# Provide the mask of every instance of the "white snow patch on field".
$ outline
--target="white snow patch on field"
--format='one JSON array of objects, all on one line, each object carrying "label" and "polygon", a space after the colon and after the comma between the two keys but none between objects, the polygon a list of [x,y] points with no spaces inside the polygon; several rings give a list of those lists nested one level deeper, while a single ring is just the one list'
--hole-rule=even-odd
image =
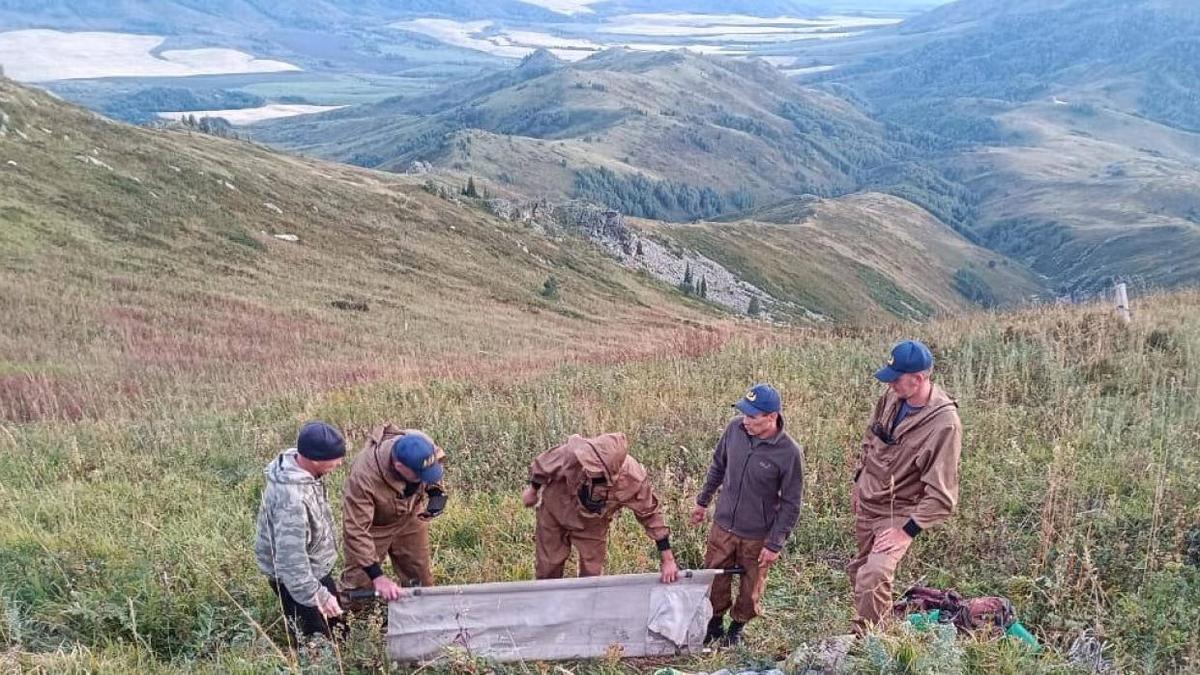
[{"label": "white snow patch on field", "polygon": [[527,4],[531,4],[545,8],[558,13],[567,14],[572,14],[591,13],[590,5],[602,1],[600,0],[524,0]]},{"label": "white snow patch on field", "polygon": [[681,37],[747,33],[838,31],[850,29],[877,27],[900,23],[900,19],[887,18],[832,16],[807,19],[803,18],[783,17],[768,18],[740,15],[669,13],[646,13],[624,15],[604,23],[599,31],[609,33],[632,34]]},{"label": "white snow patch on field", "polygon": [[514,58],[522,58],[532,52],[533,48],[517,46],[510,43],[500,44],[493,38],[483,37],[482,33],[492,26],[494,22],[485,20],[479,21],[463,22],[447,19],[422,18],[416,20],[394,23],[392,27],[422,34],[433,38],[450,45],[490,53],[498,56]]},{"label": "white snow patch on field", "polygon": [[270,104],[261,107],[241,109],[181,112],[162,112],[157,114],[160,118],[178,121],[190,115],[198,119],[205,117],[223,118],[233,125],[247,125],[272,119],[319,113],[339,109],[346,106],[328,106],[289,104]]},{"label": "white snow patch on field", "polygon": [[258,59],[251,55],[232,49],[210,48],[186,50],[166,50],[157,55],[151,53],[165,42],[165,37],[107,32],[67,32],[38,29],[0,32],[0,60],[9,78],[26,82],[43,82],[59,80],[118,77],[180,77],[203,75],[295,71],[301,70],[297,66],[279,61]]},{"label": "white snow patch on field", "polygon": [[467,21],[433,18],[421,18],[392,24],[393,28],[419,33],[453,46],[480,51],[503,57],[521,58],[540,48],[546,48],[561,58],[575,61],[607,47],[622,46],[637,50],[662,51],[684,48],[707,54],[743,55],[751,45],[799,40],[829,40],[850,37],[856,33],[847,31],[897,23],[898,19],[835,16],[804,19],[791,17],[768,18],[729,14],[645,13],[620,16],[600,24],[579,24],[577,36],[569,25],[556,28],[570,36],[559,35],[528,29],[511,29],[491,20]]},{"label": "white snow patch on field", "polygon": [[782,69],[783,73],[789,76],[794,76],[827,72],[835,69],[838,66],[832,65],[816,65],[818,66],[813,66],[794,68],[786,68]]},{"label": "white snow patch on field", "polygon": [[422,34],[451,45],[484,52],[503,57],[522,58],[539,48],[546,48],[560,58],[571,61],[580,60],[603,48],[602,45],[583,39],[567,38],[540,32],[523,30],[505,30],[489,33],[495,22],[485,20],[465,22],[444,19],[422,18],[414,20],[396,23],[391,27]]}]

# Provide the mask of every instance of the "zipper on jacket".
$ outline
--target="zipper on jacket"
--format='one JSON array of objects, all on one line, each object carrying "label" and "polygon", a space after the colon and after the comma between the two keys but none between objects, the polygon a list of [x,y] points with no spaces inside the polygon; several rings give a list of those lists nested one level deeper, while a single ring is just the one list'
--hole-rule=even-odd
[{"label": "zipper on jacket", "polygon": [[731,516],[731,528],[736,521],[736,517],[742,496],[746,472],[750,458],[753,453],[754,438],[750,437],[749,449],[745,459],[743,465],[739,479],[738,493]]}]

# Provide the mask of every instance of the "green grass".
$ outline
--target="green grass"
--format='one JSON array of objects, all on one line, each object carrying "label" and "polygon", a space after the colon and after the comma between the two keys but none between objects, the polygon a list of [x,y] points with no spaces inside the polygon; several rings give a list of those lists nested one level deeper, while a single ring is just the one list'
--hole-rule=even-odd
[{"label": "green grass", "polygon": [[[174,410],[216,403],[234,409],[252,402],[238,393],[254,392],[254,399],[382,379],[411,382],[415,374],[542,370],[565,360],[611,359],[616,354],[659,351],[692,320],[725,334],[716,311],[679,303],[675,293],[648,282],[574,238],[555,240],[520,224],[499,221],[471,206],[425,193],[418,180],[285,156],[252,144],[178,132],[154,131],[113,124],[4,79],[0,84],[0,106],[27,138],[12,133],[0,138],[0,158],[17,157],[17,168],[0,161],[0,312],[6,317],[0,329],[0,420],[107,418],[136,413],[148,400]],[[562,282],[562,295],[551,309],[538,294],[550,273]],[[371,312],[346,312],[331,303],[348,298],[367,303]],[[279,241],[272,234],[296,234],[300,242]],[[93,157],[113,170],[79,160]]]},{"label": "green grass", "polygon": [[[749,382],[766,379],[782,388],[791,432],[806,446],[807,496],[803,515],[766,595],[767,618],[750,626],[748,650],[721,657],[722,662],[763,663],[782,658],[801,643],[847,631],[850,590],[841,567],[853,550],[847,489],[856,439],[879,387],[868,376],[897,333],[879,328],[849,337],[818,333],[770,342],[736,340],[722,349],[607,366],[573,365],[533,377],[464,377],[272,397],[235,413],[175,413],[150,405],[133,421],[5,425],[0,438],[0,636],[12,667],[47,672],[276,672],[298,662],[330,672],[382,672],[381,641],[364,625],[337,654],[291,656],[277,652],[281,627],[268,590],[254,567],[251,545],[262,467],[308,418],[325,418],[346,429],[356,446],[370,425],[387,419],[427,429],[448,451],[453,494],[448,511],[432,527],[435,573],[441,584],[530,578],[533,518],[518,502],[530,458],[573,432],[625,431],[660,489],[682,563],[699,565],[705,532],[683,524],[713,445],[734,401]],[[921,538],[901,569],[899,586],[920,579],[973,594],[1004,594],[1013,599],[1023,620],[1048,646],[1037,658],[1005,644],[893,632],[858,648],[861,672],[1065,672],[1064,652],[1083,627],[1096,629],[1123,670],[1164,672],[1192,671],[1200,665],[1200,571],[1186,554],[1189,534],[1200,527],[1200,468],[1194,449],[1200,426],[1200,295],[1186,294],[1139,301],[1138,323],[1127,329],[1100,308],[1051,309],[939,322],[911,329],[939,354],[938,379],[959,398],[965,427],[962,505],[947,527]],[[631,517],[620,519],[609,543],[612,573],[652,570],[652,549]],[[571,666],[572,672],[626,672],[650,665],[594,663]],[[480,672],[480,664],[450,656],[432,670]],[[716,669],[717,658],[676,664],[690,669]],[[546,672],[531,663],[505,672]],[[336,500],[344,473],[330,480]]]},{"label": "green grass", "polygon": [[[363,624],[337,654],[282,653],[279,614],[252,561],[253,522],[265,465],[311,417],[332,420],[358,445],[371,425],[387,420],[428,429],[451,454],[452,505],[433,528],[435,574],[442,583],[529,578],[532,571],[532,515],[518,504],[529,459],[572,433],[626,432],[660,489],[684,564],[699,565],[705,533],[682,523],[731,402],[754,380],[772,380],[785,392],[791,429],[807,449],[808,498],[800,525],[766,597],[768,617],[752,627],[747,650],[720,659],[750,665],[782,658],[800,644],[847,630],[849,587],[840,568],[852,551],[846,486],[863,420],[880,388],[868,376],[901,331],[929,340],[939,358],[939,378],[961,399],[967,432],[962,510],[947,528],[917,542],[899,583],[922,579],[971,593],[1006,593],[1050,649],[1038,660],[1002,644],[963,641],[960,654],[930,637],[891,633],[858,653],[867,672],[953,668],[979,672],[1062,671],[1065,650],[1083,627],[1096,629],[1123,670],[1195,671],[1200,657],[1197,632],[1200,475],[1194,450],[1199,427],[1200,295],[1136,298],[1137,323],[1126,329],[1102,309],[1082,307],[949,319],[921,326],[796,331],[723,321],[661,284],[651,283],[569,238],[553,239],[425,192],[417,181],[288,157],[245,143],[114,126],[3,80],[0,105],[29,139],[0,138],[0,157],[19,157],[0,182],[0,355],[0,670],[54,673],[277,672],[305,664],[316,672],[384,671],[379,635]],[[885,237],[891,201],[867,196],[819,202],[813,209],[839,232],[864,221]],[[951,289],[952,270],[970,263],[997,289],[977,252],[961,248],[936,256],[950,273],[905,276],[896,286],[928,302]],[[653,550],[630,518],[617,524],[610,546],[612,572],[652,569]],[[608,673],[645,669],[650,664],[597,662],[570,666],[574,672]],[[483,672],[484,666],[455,655],[429,670]],[[538,294],[550,273],[562,282],[553,304]],[[338,298],[367,302],[370,312],[336,310]],[[678,665],[712,671],[722,664],[711,657]],[[936,238],[936,224],[926,219],[910,232]],[[76,155],[99,157],[112,171],[79,161]],[[272,238],[281,231],[299,235],[299,245]],[[766,247],[735,254],[760,261]],[[511,672],[548,671],[529,663]]]},{"label": "green grass", "polygon": [[1039,282],[1019,264],[988,266],[989,253],[969,243],[925,211],[895,197],[874,193],[862,193],[841,198],[793,200],[775,204],[736,222],[718,222],[673,226],[645,224],[659,238],[668,238],[714,260],[778,300],[795,304],[771,308],[773,316],[806,320],[802,308],[825,315],[837,322],[859,324],[882,319],[919,319],[980,307],[956,288],[956,267],[982,270],[977,282],[998,289],[992,299],[1010,305],[1019,304],[1042,289]]},{"label": "green grass", "polygon": [[919,319],[927,318],[934,314],[933,307],[901,289],[891,280],[872,268],[860,265],[856,270],[856,274],[867,287],[869,295],[891,313],[897,317]]}]

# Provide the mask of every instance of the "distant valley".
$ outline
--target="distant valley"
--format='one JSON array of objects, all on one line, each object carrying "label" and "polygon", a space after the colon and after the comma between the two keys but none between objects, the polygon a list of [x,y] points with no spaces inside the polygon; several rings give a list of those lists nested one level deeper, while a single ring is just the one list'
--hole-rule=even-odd
[{"label": "distant valley", "polygon": [[[920,3],[678,2],[546,0],[542,2],[330,3],[297,9],[233,0],[211,11],[163,0],[142,15],[120,17],[97,6],[77,13],[17,6],[12,31],[0,34],[0,54],[27,56],[30,30],[51,30],[47,44],[70,57],[9,66],[10,75],[26,79],[49,77],[52,91],[118,119],[155,125],[209,116],[226,119],[236,133],[294,151],[390,172],[431,171],[460,184],[473,177],[488,195],[516,199],[587,200],[641,219],[682,222],[737,218],[797,197],[836,198],[862,193],[889,194],[920,207],[972,242],[1034,273],[1056,293],[1089,295],[1121,279],[1145,286],[1190,284],[1200,275],[1200,63],[1196,62],[1197,10],[1188,2],[994,2],[966,0],[934,9]],[[87,58],[85,29],[153,31],[163,37],[122,37],[107,61]]]},{"label": "distant valley", "polygon": [[970,189],[975,213],[968,230],[983,244],[1028,263],[1065,291],[1094,292],[1120,279],[1144,286],[1170,286],[1200,281],[1200,65],[1200,7],[1187,1],[994,2],[963,0],[882,32],[836,45],[800,47],[800,59],[840,66],[802,78],[808,85],[853,96],[881,122],[918,129],[946,150],[936,164]]}]

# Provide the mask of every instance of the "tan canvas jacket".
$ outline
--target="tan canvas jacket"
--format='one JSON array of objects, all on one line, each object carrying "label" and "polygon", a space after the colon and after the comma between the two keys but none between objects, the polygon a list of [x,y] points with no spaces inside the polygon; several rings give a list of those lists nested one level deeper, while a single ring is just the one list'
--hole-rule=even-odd
[{"label": "tan canvas jacket", "polygon": [[935,385],[929,403],[919,411],[911,415],[892,431],[890,426],[902,402],[891,390],[879,398],[862,442],[854,489],[859,497],[859,518],[909,518],[919,531],[942,524],[955,510],[959,494],[959,467],[962,443],[962,426],[957,411],[957,403]]},{"label": "tan canvas jacket", "polygon": [[[651,539],[657,542],[670,535],[657,497],[641,464],[628,455],[628,442],[623,433],[609,433],[590,439],[574,434],[562,445],[540,454],[530,467],[530,482],[541,488],[541,508],[550,510],[557,521],[569,530],[583,530],[601,525],[606,527],[621,508],[629,508]],[[604,508],[597,514],[584,509],[578,492],[591,480],[585,466],[594,474],[605,475],[607,485],[592,488],[592,497],[605,500]]]},{"label": "tan canvas jacket", "polygon": [[407,431],[394,425],[388,424],[374,429],[363,449],[355,458],[344,487],[343,502],[343,517],[345,564],[347,568],[366,567],[378,562],[375,540],[388,540],[393,534],[406,527],[425,509],[429,491],[444,490],[443,484],[422,486],[409,495],[405,495],[408,484],[391,466],[391,446]]}]

